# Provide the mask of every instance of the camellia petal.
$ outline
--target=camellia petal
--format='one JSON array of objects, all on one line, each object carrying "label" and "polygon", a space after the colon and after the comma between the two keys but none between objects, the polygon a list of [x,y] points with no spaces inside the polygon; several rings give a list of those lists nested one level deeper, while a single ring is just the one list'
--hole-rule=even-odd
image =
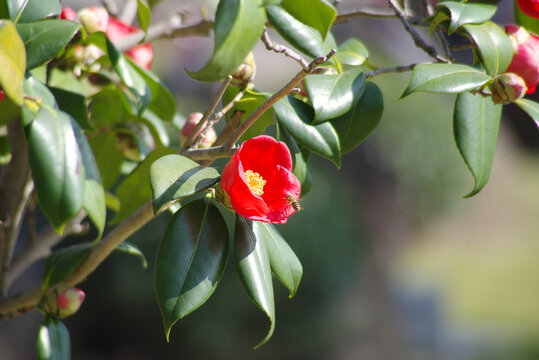
[{"label": "camellia petal", "polygon": [[528,32],[523,28],[512,25],[507,25],[506,30],[509,35],[516,51],[510,64],[506,72],[516,74],[523,78],[528,89],[526,93],[533,93],[539,81],[539,37],[533,34]]},{"label": "camellia petal", "polygon": [[295,212],[288,199],[290,197],[297,199],[301,191],[301,186],[297,178],[291,173],[292,165],[292,159],[289,151],[285,144],[265,135],[261,135],[244,142],[224,168],[221,182],[221,186],[228,195],[233,209],[241,216],[247,219],[265,222],[286,223],[288,217]]}]

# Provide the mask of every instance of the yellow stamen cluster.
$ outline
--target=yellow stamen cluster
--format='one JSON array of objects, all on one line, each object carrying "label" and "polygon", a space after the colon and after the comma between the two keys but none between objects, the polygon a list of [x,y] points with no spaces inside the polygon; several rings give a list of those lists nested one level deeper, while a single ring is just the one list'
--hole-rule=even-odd
[{"label": "yellow stamen cluster", "polygon": [[263,194],[264,194],[263,188],[266,183],[266,179],[265,181],[260,174],[251,170],[247,170],[244,175],[251,192],[259,196]]}]

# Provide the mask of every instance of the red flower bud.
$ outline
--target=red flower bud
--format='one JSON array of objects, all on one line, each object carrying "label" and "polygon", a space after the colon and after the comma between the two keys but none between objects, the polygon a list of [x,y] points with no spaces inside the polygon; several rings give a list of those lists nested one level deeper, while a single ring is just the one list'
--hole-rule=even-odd
[{"label": "red flower bud", "polygon": [[492,93],[492,98],[495,103],[503,104],[507,104],[523,97],[527,89],[524,79],[517,75],[512,73],[504,73],[494,79],[490,86]]},{"label": "red flower bud", "polygon": [[536,85],[539,83],[539,37],[526,31],[525,29],[512,25],[507,25],[506,30],[514,46],[515,52],[511,63],[506,71],[517,74],[524,79],[528,88],[527,93],[534,93]]},{"label": "red flower bud", "polygon": [[72,8],[68,7],[63,7],[60,15],[60,19],[68,20],[71,21],[75,21],[77,17],[77,14]]},{"label": "red flower bud", "polygon": [[[197,124],[199,123],[203,116],[203,114],[199,112],[196,112],[189,115],[182,129],[181,134],[181,143],[183,144],[188,136],[192,133]],[[201,148],[207,148],[211,147],[216,140],[217,136],[215,131],[212,126],[206,134],[200,145]],[[198,132],[197,137],[204,130],[205,126]]]},{"label": "red flower bud", "polygon": [[297,200],[301,191],[301,186],[298,180],[292,173],[292,160],[290,152],[285,144],[265,135],[260,135],[244,142],[226,165],[223,171],[221,182],[221,188],[229,195],[231,205],[235,212],[246,219],[283,224],[286,223],[288,217],[296,211],[290,199]]},{"label": "red flower bud", "polygon": [[[141,29],[127,25],[113,17],[109,17],[106,30],[106,34],[111,41],[116,42],[121,40],[131,34],[142,31]],[[125,54],[132,59],[135,63],[144,68],[149,70],[151,67],[153,59],[153,47],[151,43],[144,44],[140,44],[125,52]]]},{"label": "red flower bud", "polygon": [[109,15],[105,8],[101,7],[89,7],[81,9],[78,14],[81,23],[84,27],[88,33],[92,33],[100,31],[106,31],[109,19]]},{"label": "red flower bud", "polygon": [[4,100],[5,96],[5,92],[2,90],[0,90],[0,102]]},{"label": "red flower bud", "polygon": [[84,292],[78,288],[66,286],[59,286],[48,291],[44,297],[40,305],[40,309],[44,311],[47,314],[53,315],[61,318],[69,316],[77,312],[85,298]]},{"label": "red flower bud", "polygon": [[517,4],[520,10],[526,15],[533,18],[539,19],[539,0],[517,0]]}]

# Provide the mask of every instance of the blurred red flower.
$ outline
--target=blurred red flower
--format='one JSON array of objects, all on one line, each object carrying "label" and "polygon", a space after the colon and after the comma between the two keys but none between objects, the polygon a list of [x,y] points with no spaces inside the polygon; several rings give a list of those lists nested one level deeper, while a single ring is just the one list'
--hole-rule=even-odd
[{"label": "blurred red flower", "polygon": [[260,135],[244,142],[226,165],[222,173],[221,187],[229,195],[232,208],[241,216],[247,219],[265,222],[284,224],[295,211],[288,198],[298,199],[301,191],[301,186],[298,180],[292,173],[292,160],[290,152],[285,144],[265,135]]},{"label": "blurred red flower", "polygon": [[[117,42],[123,39],[133,33],[140,32],[143,30],[126,24],[113,17],[109,17],[107,28],[105,32],[109,39],[113,42]],[[151,43],[147,43],[143,44],[140,44],[125,52],[125,55],[129,56],[135,63],[144,68],[149,70],[151,67],[153,59],[153,47]]]},{"label": "blurred red flower", "polygon": [[539,0],[517,0],[517,4],[520,10],[525,14],[530,17],[534,18],[539,19]]},{"label": "blurred red flower", "polygon": [[515,53],[510,65],[506,71],[506,72],[515,73],[524,79],[528,88],[527,93],[534,93],[536,86],[539,82],[539,38],[520,27],[512,25],[507,25],[506,30],[509,35],[514,47]]}]

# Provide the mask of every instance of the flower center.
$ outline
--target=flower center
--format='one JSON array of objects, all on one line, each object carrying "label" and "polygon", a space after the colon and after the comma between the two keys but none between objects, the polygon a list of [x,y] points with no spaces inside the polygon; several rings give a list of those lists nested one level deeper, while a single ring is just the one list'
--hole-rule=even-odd
[{"label": "flower center", "polygon": [[251,170],[247,170],[244,174],[248,185],[251,192],[259,196],[263,194],[264,193],[263,189],[266,182],[260,174]]}]

